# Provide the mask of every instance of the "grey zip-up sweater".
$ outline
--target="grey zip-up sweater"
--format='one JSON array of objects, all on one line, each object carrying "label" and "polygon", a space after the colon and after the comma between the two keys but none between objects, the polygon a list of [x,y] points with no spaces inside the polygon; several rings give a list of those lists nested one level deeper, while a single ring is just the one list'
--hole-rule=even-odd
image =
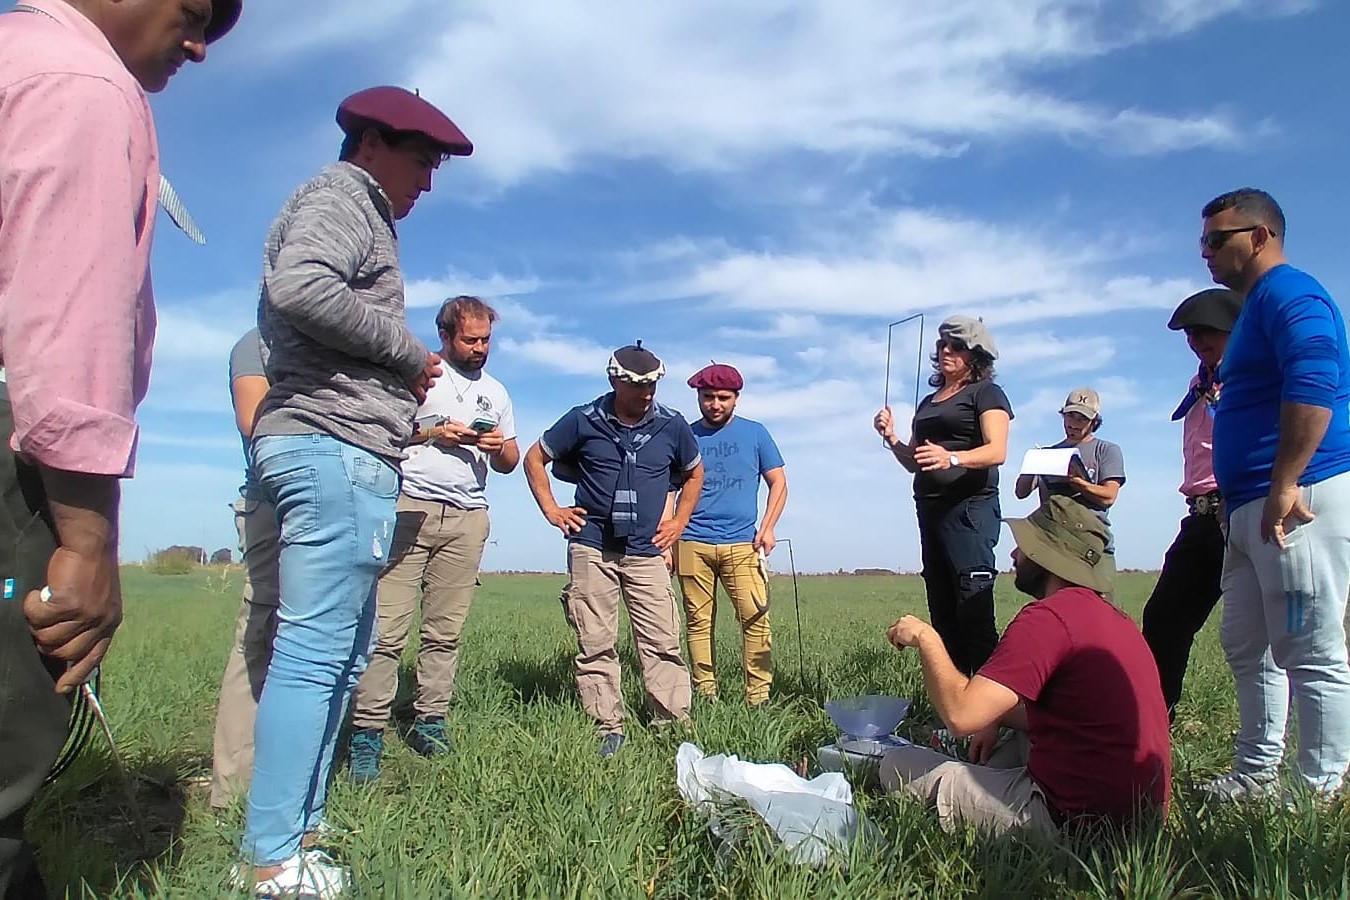
[{"label": "grey zip-up sweater", "polygon": [[404,285],[398,259],[397,238],[389,202],[374,178],[357,166],[340,161],[325,168],[290,197],[270,228],[265,247],[259,316],[270,386],[257,420],[254,436],[326,433],[396,463],[403,459],[417,405],[407,382],[422,371],[429,352],[407,327],[404,304]]}]

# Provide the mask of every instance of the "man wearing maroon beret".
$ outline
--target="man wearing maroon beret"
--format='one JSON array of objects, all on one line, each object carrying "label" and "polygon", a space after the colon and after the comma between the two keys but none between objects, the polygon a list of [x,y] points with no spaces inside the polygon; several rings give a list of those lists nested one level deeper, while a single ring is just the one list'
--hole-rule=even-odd
[{"label": "man wearing maroon beret", "polygon": [[[699,502],[676,548],[674,563],[684,601],[693,684],[699,695],[717,697],[713,636],[715,617],[715,586],[719,579],[733,606],[741,629],[746,701],[753,706],[768,700],[772,677],[766,558],[775,546],[774,529],[786,503],[787,485],[783,459],[767,429],[759,422],[733,415],[744,382],[739,372],[730,365],[712,364],[692,376],[687,383],[696,390],[702,419],[692,426],[706,470]],[[765,513],[757,528],[759,480],[769,487]]]},{"label": "man wearing maroon beret", "polygon": [[432,185],[432,174],[448,156],[471,154],[472,146],[455,124],[427,101],[398,87],[375,87],[343,100],[336,118],[345,135],[339,159],[294,192],[274,222],[266,242],[258,320],[270,386],[257,415],[250,450],[251,468],[266,500],[275,507],[279,526],[279,605],[273,651],[255,721],[255,758],[240,865],[235,868],[234,884],[263,896],[338,896],[348,888],[348,871],[305,845],[304,838],[321,830],[337,734],[353,689],[368,660],[375,613],[374,586],[392,553],[400,470],[418,406],[439,371],[440,360],[407,327],[396,225]]}]

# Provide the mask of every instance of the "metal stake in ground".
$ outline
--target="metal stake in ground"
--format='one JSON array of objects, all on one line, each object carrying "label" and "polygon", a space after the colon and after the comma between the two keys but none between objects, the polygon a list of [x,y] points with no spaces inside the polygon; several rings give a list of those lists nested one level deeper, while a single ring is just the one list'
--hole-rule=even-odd
[{"label": "metal stake in ground", "polygon": [[916,365],[916,373],[914,391],[914,409],[918,407],[924,357],[923,353],[924,313],[917,313],[888,324],[888,328],[884,390],[883,408],[889,407],[889,387],[894,329],[917,319],[919,323],[919,332],[917,344]]},{"label": "metal stake in ground", "polygon": [[[805,688],[804,665],[803,634],[801,621],[797,574],[791,539],[779,539],[777,543],[787,545],[793,587],[794,605],[796,617],[799,652],[799,678],[801,686]],[[769,598],[772,609],[772,603],[769,575],[767,565],[767,557],[760,550],[760,569],[765,584],[766,594]]]}]

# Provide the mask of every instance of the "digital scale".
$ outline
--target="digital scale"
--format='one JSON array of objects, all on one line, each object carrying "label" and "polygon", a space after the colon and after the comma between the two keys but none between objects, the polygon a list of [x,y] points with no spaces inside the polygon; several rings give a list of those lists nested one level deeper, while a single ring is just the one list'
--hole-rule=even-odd
[{"label": "digital scale", "polygon": [[910,746],[912,742],[893,734],[878,737],[858,738],[844,734],[835,742],[818,748],[817,759],[822,770],[843,772],[854,785],[879,786],[879,773],[881,760],[886,753],[901,747]]},{"label": "digital scale", "polygon": [[826,710],[842,734],[835,742],[818,747],[817,758],[822,770],[842,772],[856,785],[875,786],[879,784],[880,763],[885,754],[895,749],[911,745],[910,741],[892,733],[908,712],[910,704],[908,700],[880,695],[865,696],[826,701]]}]

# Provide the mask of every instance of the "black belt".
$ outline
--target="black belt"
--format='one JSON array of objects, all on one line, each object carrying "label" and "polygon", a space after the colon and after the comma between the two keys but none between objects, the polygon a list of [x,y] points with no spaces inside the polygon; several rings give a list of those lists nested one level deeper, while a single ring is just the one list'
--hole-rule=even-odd
[{"label": "black belt", "polygon": [[1221,494],[1216,490],[1204,494],[1186,498],[1191,515],[1208,516],[1217,516],[1221,500]]}]

